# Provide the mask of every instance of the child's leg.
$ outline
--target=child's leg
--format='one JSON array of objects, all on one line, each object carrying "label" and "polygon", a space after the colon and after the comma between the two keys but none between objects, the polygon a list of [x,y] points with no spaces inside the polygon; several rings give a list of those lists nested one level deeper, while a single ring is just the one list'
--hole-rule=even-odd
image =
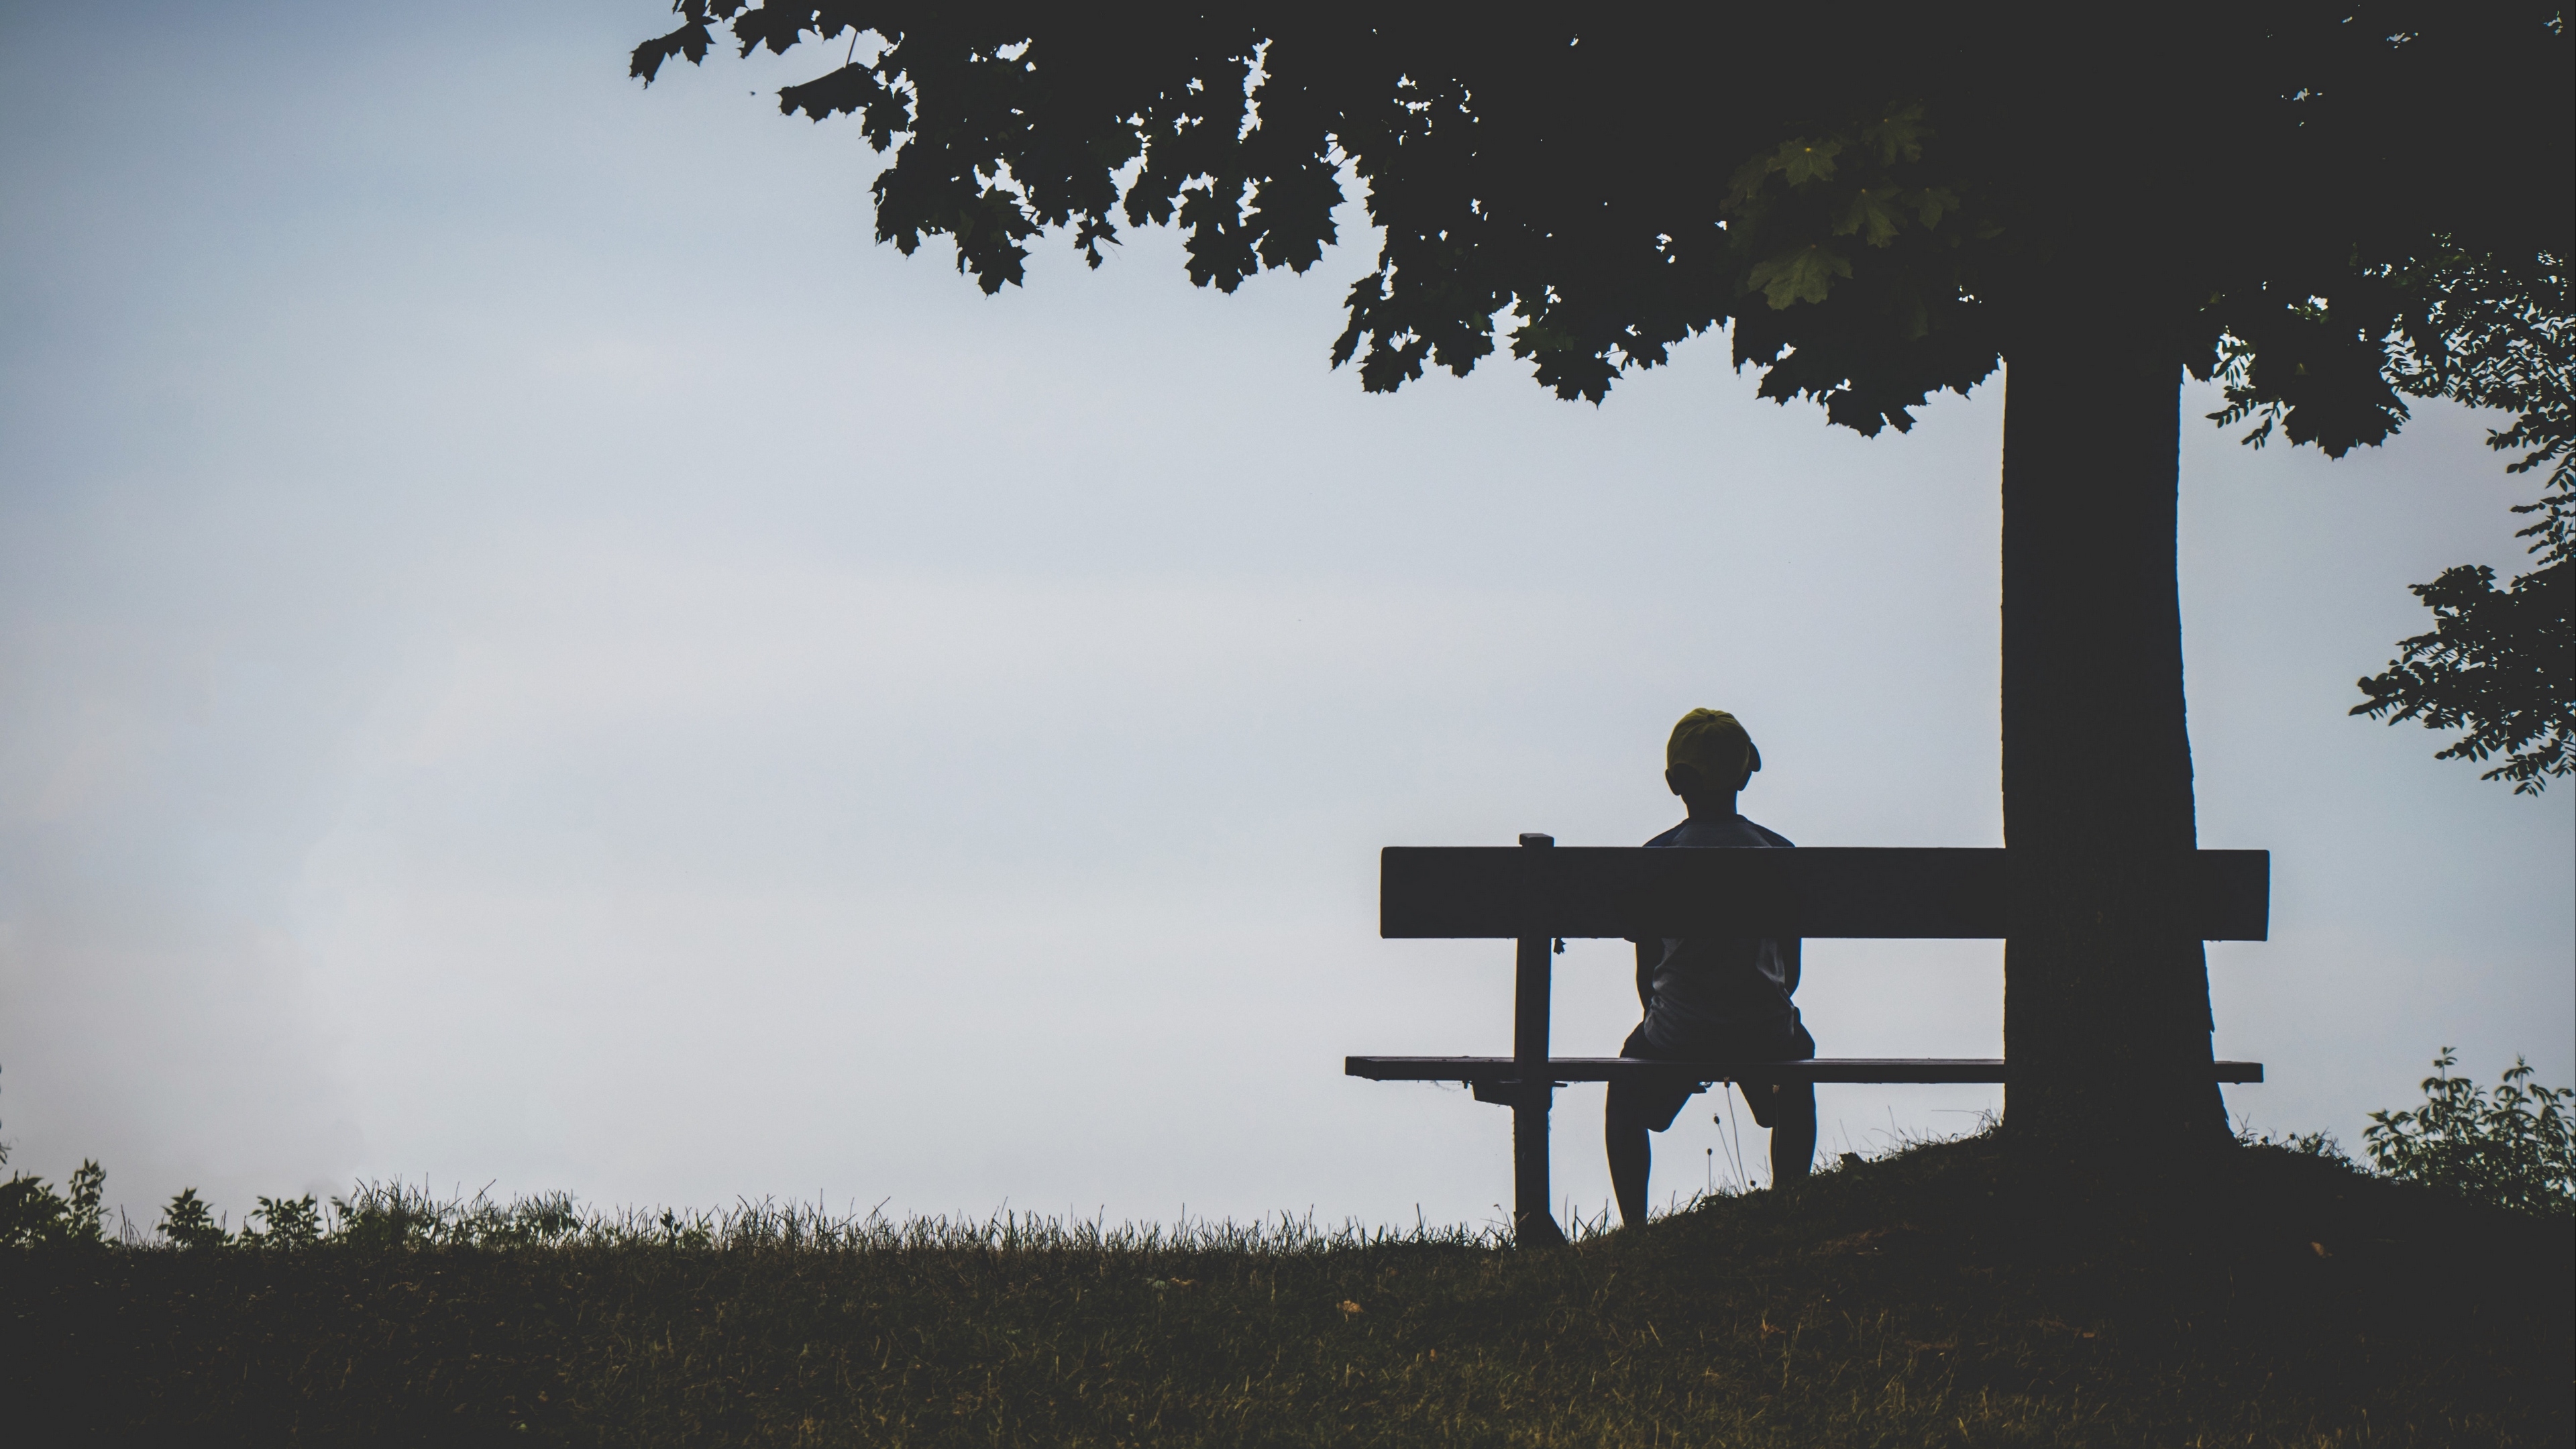
[{"label": "child's leg", "polygon": [[[1684,1079],[1643,1080],[1623,1077],[1608,1084],[1605,1118],[1605,1144],[1615,1194],[1625,1226],[1643,1226],[1648,1220],[1648,1186],[1651,1163],[1650,1133],[1668,1129],[1688,1099],[1703,1089],[1703,1084]],[[1653,1061],[1660,1055],[1646,1038],[1642,1021],[1621,1046],[1622,1058]]]},{"label": "child's leg", "polygon": [[1771,1141],[1770,1150],[1775,1186],[1805,1178],[1810,1173],[1818,1134],[1818,1119],[1813,1083],[1774,1084],[1770,1090]]},{"label": "child's leg", "polygon": [[1627,1109],[1614,1085],[1611,1101],[1605,1116],[1605,1144],[1613,1188],[1624,1225],[1641,1226],[1646,1222],[1651,1158],[1649,1127],[1639,1115]]}]

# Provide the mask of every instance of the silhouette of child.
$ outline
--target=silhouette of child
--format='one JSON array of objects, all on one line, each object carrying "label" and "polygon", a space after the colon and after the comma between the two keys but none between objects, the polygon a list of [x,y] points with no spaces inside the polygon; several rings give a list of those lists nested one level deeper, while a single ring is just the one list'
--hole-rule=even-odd
[{"label": "silhouette of child", "polygon": [[[1813,1057],[1817,1049],[1791,999],[1800,979],[1801,941],[1744,934],[1638,941],[1636,982],[1644,1015],[1619,1052],[1633,1059],[1720,1059],[1749,1062]],[[1761,766],[1758,750],[1732,714],[1696,708],[1678,722],[1668,742],[1666,784],[1688,807],[1686,821],[1646,842],[1649,848],[1791,848],[1793,842],[1737,814],[1737,794]],[[1622,1221],[1635,1226],[1646,1222],[1651,1152],[1649,1133],[1667,1130],[1684,1104],[1708,1084],[1674,1079],[1611,1082],[1605,1117],[1605,1144]],[[1812,1083],[1742,1085],[1755,1122],[1770,1130],[1774,1183],[1803,1179],[1809,1172],[1818,1133]]]}]

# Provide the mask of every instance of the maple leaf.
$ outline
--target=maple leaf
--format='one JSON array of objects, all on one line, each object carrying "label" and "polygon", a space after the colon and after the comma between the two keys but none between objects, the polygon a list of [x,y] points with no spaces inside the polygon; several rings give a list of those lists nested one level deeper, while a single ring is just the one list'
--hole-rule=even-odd
[{"label": "maple leaf", "polygon": [[1850,261],[1818,244],[1811,245],[1755,264],[1747,276],[1746,291],[1760,289],[1772,310],[1782,310],[1799,301],[1822,303],[1827,299],[1833,278],[1852,276]]},{"label": "maple leaf", "polygon": [[1901,219],[1892,208],[1897,202],[1899,193],[1887,188],[1860,188],[1847,202],[1832,228],[1834,235],[1862,234],[1865,241],[1872,246],[1883,247],[1889,244],[1901,228]]},{"label": "maple leaf", "polygon": [[1830,139],[1810,141],[1800,138],[1784,143],[1774,155],[1767,169],[1783,174],[1791,186],[1801,186],[1813,180],[1829,179],[1835,172],[1835,158],[1843,148],[1843,142]]}]

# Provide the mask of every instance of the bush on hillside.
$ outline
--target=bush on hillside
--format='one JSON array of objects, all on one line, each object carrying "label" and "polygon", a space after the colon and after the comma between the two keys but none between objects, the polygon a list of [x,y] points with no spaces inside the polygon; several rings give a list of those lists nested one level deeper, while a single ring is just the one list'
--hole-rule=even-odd
[{"label": "bush on hillside", "polygon": [[2576,1091],[2529,1084],[2534,1070],[2519,1056],[2491,1096],[2470,1078],[2450,1074],[2457,1058],[2447,1045],[2433,1061],[2438,1074],[2421,1082],[2426,1101],[2416,1109],[2372,1112],[2364,1148],[2378,1172],[2489,1205],[2540,1215],[2576,1216]]},{"label": "bush on hillside", "polygon": [[102,1218],[103,1171],[95,1161],[85,1161],[67,1180],[65,1192],[59,1193],[42,1179],[23,1173],[13,1174],[6,1183],[0,1183],[0,1246],[30,1247],[93,1246],[103,1243]]},{"label": "bush on hillside", "polygon": [[[257,1198],[258,1207],[235,1240],[239,1245],[253,1248],[298,1249],[314,1246],[323,1240],[326,1231],[319,1206],[312,1194],[308,1193],[298,1199],[284,1200],[263,1196]],[[252,1221],[263,1226],[251,1226]]]},{"label": "bush on hillside", "polygon": [[175,1247],[189,1250],[219,1248],[231,1245],[232,1237],[216,1219],[209,1205],[199,1198],[194,1187],[187,1187],[175,1196],[167,1206],[156,1232]]}]

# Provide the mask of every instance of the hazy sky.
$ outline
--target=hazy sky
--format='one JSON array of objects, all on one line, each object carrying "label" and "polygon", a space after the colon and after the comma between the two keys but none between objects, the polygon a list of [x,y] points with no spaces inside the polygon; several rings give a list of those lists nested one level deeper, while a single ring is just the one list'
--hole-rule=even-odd
[{"label": "hazy sky", "polygon": [[[649,1205],[772,1195],[908,1211],[1253,1214],[1490,1221],[1509,1190],[1507,1115],[1451,1089],[1345,1080],[1343,1054],[1507,1050],[1510,947],[1375,938],[1375,851],[1384,844],[1637,843],[1679,818],[1657,775],[1670,722],[1698,704],[1737,711],[1764,750],[1747,813],[1805,845],[1997,845],[1997,382],[1875,442],[1756,400],[1711,338],[1593,407],[1555,402],[1510,364],[1373,398],[1325,362],[1357,251],[1224,297],[1188,287],[1169,236],[1139,233],[1097,274],[1049,244],[1024,289],[987,299],[939,258],[873,246],[865,188],[878,163],[851,127],[780,118],[770,93],[828,60],[679,67],[647,93],[623,78],[625,49],[668,23],[658,3],[536,5],[0,7],[0,1141],[50,1178],[93,1156],[137,1218],[186,1183],[226,1208],[372,1175]],[[2514,798],[2417,731],[2346,719],[2354,681],[2428,618],[2403,588],[2457,562],[2519,563],[2507,504],[2529,495],[2479,444],[2490,418],[2427,408],[2395,445],[2336,463],[2186,423],[2182,575],[2202,844],[2274,851],[2273,940],[2211,948],[2220,1053],[2267,1062],[2271,1080],[2228,1097],[2258,1127],[2359,1133],[2368,1109],[2402,1104],[2444,1043],[2485,1079],[2522,1052],[2557,1084],[2576,1076],[2569,797]],[[1829,1055],[1989,1055],[2000,1051],[2000,943],[1817,943],[1800,1002]],[[1969,1127],[1994,1088],[1823,1087],[1828,1150]],[[1624,945],[1575,942],[1558,969],[1558,1049],[1610,1054],[1636,1014]],[[1560,1094],[1556,1182],[1587,1213],[1607,1202],[1594,1086]],[[1715,1096],[1660,1142],[1657,1197],[1704,1184]]]}]

